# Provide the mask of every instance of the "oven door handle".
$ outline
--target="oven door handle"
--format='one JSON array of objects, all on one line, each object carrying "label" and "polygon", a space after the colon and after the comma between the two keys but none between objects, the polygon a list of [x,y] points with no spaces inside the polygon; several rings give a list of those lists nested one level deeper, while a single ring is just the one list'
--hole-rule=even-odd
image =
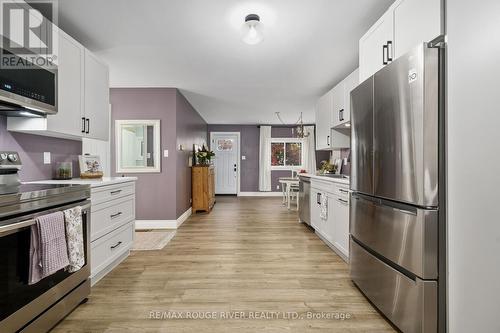
[{"label": "oven door handle", "polygon": [[[35,224],[36,223],[36,219],[30,219],[28,220],[27,220],[11,224],[3,226],[0,226],[0,235],[7,232],[24,228]],[[82,210],[83,210],[87,209],[91,207],[91,203],[81,206]]]}]

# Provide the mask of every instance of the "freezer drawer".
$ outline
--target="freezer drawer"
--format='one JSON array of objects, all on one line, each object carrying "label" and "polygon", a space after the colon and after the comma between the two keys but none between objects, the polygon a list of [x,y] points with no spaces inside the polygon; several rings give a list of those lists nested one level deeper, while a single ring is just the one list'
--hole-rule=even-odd
[{"label": "freezer drawer", "polygon": [[373,183],[375,196],[419,206],[430,207],[438,206],[438,181],[439,115],[439,66],[438,49],[427,48],[426,44],[422,44],[404,56],[399,58],[378,72],[374,76],[374,116],[373,120],[374,152]]},{"label": "freezer drawer", "polygon": [[350,234],[363,244],[413,274],[424,279],[436,279],[438,270],[438,211],[421,209],[388,201],[353,193],[351,198],[350,223]]},{"label": "freezer drawer", "polygon": [[425,281],[418,278],[413,280],[376,258],[351,238],[350,243],[350,269],[351,279],[372,303],[392,322],[404,333],[437,333],[437,281]]}]

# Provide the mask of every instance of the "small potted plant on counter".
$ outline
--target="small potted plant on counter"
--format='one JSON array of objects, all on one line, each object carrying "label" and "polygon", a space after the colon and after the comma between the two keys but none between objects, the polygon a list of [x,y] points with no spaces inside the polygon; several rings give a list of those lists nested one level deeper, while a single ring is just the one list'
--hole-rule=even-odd
[{"label": "small potted plant on counter", "polygon": [[216,156],[214,152],[209,150],[203,145],[201,149],[200,149],[196,152],[197,164],[200,165],[211,165],[212,157]]},{"label": "small potted plant on counter", "polygon": [[336,165],[332,164],[328,161],[325,160],[320,162],[320,174],[324,174],[335,173],[337,168]]}]

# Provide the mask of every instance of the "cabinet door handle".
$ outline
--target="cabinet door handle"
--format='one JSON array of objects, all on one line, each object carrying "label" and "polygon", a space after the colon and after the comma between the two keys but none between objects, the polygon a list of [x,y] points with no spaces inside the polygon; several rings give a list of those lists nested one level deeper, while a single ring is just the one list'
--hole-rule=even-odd
[{"label": "cabinet door handle", "polygon": [[86,124],[87,124],[85,133],[88,134],[89,134],[90,126],[90,119],[88,118],[86,118]]},{"label": "cabinet door handle", "polygon": [[392,41],[387,41],[387,61],[389,62],[393,61],[393,50]]},{"label": "cabinet door handle", "polygon": [[344,204],[348,204],[348,201],[343,199],[339,199],[341,198],[337,199],[338,201]]},{"label": "cabinet door handle", "polygon": [[117,212],[119,213],[112,214],[111,213],[110,218],[113,219],[123,214],[121,213],[123,212]]},{"label": "cabinet door handle", "polygon": [[383,46],[383,65],[387,65],[388,63],[386,59],[386,55],[388,51],[388,47],[385,43]]},{"label": "cabinet door handle", "polygon": [[120,241],[114,245],[109,248],[114,249],[116,248],[122,244],[122,241]]},{"label": "cabinet door handle", "polygon": [[317,204],[321,205],[321,193],[317,193]]},{"label": "cabinet door handle", "polygon": [[327,145],[330,146],[330,136],[327,136]]},{"label": "cabinet door handle", "polygon": [[110,194],[113,195],[121,193],[122,190],[114,190],[116,191],[111,191]]},{"label": "cabinet door handle", "polygon": [[339,189],[340,192],[344,193],[348,193],[349,191],[343,189]]},{"label": "cabinet door handle", "polygon": [[343,117],[344,109],[341,109],[339,112],[339,121],[344,121],[344,115]]},{"label": "cabinet door handle", "polygon": [[80,132],[85,133],[86,129],[86,122],[85,124],[86,118],[84,117],[80,118],[82,119],[82,131]]}]

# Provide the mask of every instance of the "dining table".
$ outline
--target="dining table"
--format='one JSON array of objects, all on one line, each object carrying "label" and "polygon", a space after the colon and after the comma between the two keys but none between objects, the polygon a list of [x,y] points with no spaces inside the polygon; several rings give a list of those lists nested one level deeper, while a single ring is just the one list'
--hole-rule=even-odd
[{"label": "dining table", "polygon": [[[292,192],[297,192],[296,195],[298,198],[299,178],[297,177],[281,177],[277,180],[281,185],[283,198],[282,203],[285,207],[286,205],[288,209],[290,209],[291,197]],[[297,204],[297,210],[299,209],[298,200],[296,200]]]}]

